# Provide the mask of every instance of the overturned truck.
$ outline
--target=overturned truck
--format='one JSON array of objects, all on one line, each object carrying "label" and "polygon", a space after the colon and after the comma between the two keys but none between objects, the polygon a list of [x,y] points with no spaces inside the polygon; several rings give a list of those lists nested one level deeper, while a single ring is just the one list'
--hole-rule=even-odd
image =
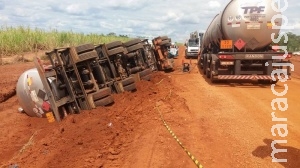
[{"label": "overturned truck", "polygon": [[[17,85],[17,96],[21,107],[24,112],[30,116],[41,117],[46,117],[53,121],[59,121],[70,114],[79,113],[83,110],[89,110],[101,106],[109,105],[114,103],[112,93],[120,93],[126,91],[136,91],[136,79],[130,75],[126,70],[126,65],[124,65],[124,58],[128,58],[128,52],[122,44],[114,42],[109,44],[102,44],[94,46],[93,44],[86,44],[74,47],[58,48],[46,53],[51,65],[44,66],[39,58],[35,58],[34,62],[36,67],[24,72],[19,78]],[[143,74],[148,75],[148,74],[144,72]],[[145,78],[149,80],[146,76]]]},{"label": "overturned truck", "polygon": [[167,71],[173,71],[174,69],[174,61],[172,57],[171,58],[169,52],[171,44],[171,39],[167,36],[158,36],[152,40],[154,53],[157,61],[157,66],[158,70]]},{"label": "overturned truck", "polygon": [[[279,41],[278,35],[282,20],[278,18],[272,21],[273,16],[280,14],[272,9],[272,4],[271,0],[263,0],[257,3],[257,1],[231,0],[227,5],[223,11],[214,18],[208,27],[203,37],[201,47],[201,52],[198,58],[198,64],[207,78],[214,82],[218,80],[254,80],[265,83],[276,83],[282,74],[285,78],[290,78],[291,68],[290,64],[291,52],[276,50],[276,46],[272,48],[272,37]],[[281,74],[271,74],[277,70],[281,69]]]}]

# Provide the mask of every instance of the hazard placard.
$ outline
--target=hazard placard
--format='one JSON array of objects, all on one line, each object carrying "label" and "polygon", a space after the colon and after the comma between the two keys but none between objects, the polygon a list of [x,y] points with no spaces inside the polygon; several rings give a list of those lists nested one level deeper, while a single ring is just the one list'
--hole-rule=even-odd
[{"label": "hazard placard", "polygon": [[241,39],[239,39],[235,42],[234,46],[239,50],[240,50],[244,47],[246,43]]},{"label": "hazard placard", "polygon": [[232,40],[221,40],[220,45],[220,49],[232,49],[233,45],[232,44]]}]

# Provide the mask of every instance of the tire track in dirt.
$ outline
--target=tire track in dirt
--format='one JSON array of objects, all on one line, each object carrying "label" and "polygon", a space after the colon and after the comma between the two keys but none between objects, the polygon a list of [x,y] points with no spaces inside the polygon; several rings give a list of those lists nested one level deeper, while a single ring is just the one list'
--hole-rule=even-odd
[{"label": "tire track in dirt", "polygon": [[31,63],[20,63],[9,65],[4,65],[0,66],[0,73],[1,71],[0,78],[0,103],[6,101],[15,95],[16,95],[16,86],[18,79],[20,76],[24,71],[34,67],[34,65],[31,61]]}]

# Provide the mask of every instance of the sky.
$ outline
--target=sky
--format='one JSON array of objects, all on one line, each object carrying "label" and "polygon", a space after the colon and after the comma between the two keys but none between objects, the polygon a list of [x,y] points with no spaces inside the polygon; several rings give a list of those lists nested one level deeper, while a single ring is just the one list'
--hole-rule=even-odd
[{"label": "sky", "polygon": [[[28,26],[34,28],[40,28],[46,30],[51,30],[56,29],[60,31],[70,31],[84,33],[88,34],[92,33],[107,34],[112,32],[118,35],[127,35],[131,37],[143,36],[150,38],[166,35],[172,38],[172,41],[183,42],[188,38],[190,33],[195,31],[204,32],[215,15],[222,11],[225,6],[230,0],[187,0],[183,1],[175,0],[111,0],[107,1],[85,0],[78,1],[74,0],[0,0],[0,26]],[[294,26],[294,29],[290,31],[296,34],[300,35],[300,0],[288,0],[288,9],[283,14],[288,17],[289,25]]]}]

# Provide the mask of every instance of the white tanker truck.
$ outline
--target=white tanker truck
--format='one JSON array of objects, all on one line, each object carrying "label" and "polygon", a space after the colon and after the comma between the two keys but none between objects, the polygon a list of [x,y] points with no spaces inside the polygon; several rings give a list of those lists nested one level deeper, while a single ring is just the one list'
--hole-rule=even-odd
[{"label": "white tanker truck", "polygon": [[[282,18],[274,18],[282,14],[273,10],[277,5],[271,0],[256,0],[252,1],[246,0],[232,0],[227,5],[222,12],[216,15],[208,27],[203,37],[201,47],[201,52],[198,56],[198,65],[206,76],[208,78],[213,82],[217,80],[257,80],[265,83],[266,82],[276,83],[280,75],[282,79],[282,74],[275,75],[276,78],[272,78],[271,74],[274,69],[281,69],[286,78],[290,79],[291,67],[286,65],[291,65],[289,60],[292,54],[286,51],[272,49],[272,37],[275,42],[286,36],[279,35],[279,29],[282,24]],[[275,67],[273,63],[278,63]]]}]

